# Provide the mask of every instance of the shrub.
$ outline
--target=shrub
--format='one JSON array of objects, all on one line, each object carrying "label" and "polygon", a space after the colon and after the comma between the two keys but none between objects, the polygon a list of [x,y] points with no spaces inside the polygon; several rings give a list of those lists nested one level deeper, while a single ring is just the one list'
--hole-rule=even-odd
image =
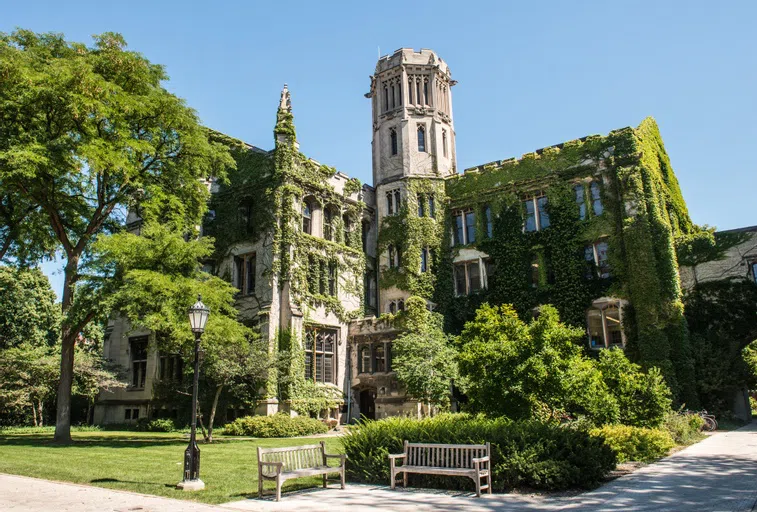
[{"label": "shrub", "polygon": [[[342,440],[348,459],[347,473],[353,481],[386,485],[390,480],[388,453],[402,453],[403,441],[463,444],[481,444],[489,441],[492,446],[492,489],[500,491],[517,487],[557,490],[579,487],[587,488],[593,486],[609,471],[615,467],[615,454],[600,438],[593,437],[585,430],[531,420],[517,421],[464,414],[445,414],[421,420],[395,417],[381,420],[359,422]],[[413,482],[421,486],[466,489],[472,488],[472,480],[465,478],[454,478],[429,475],[409,475]]]},{"label": "shrub", "polygon": [[689,444],[697,440],[703,436],[700,433],[704,423],[704,419],[698,415],[694,414],[685,414],[674,412],[670,412],[666,416],[662,427],[669,433],[676,444]]},{"label": "shrub", "polygon": [[239,418],[228,424],[224,428],[224,435],[257,437],[262,438],[303,436],[328,432],[329,428],[323,421],[303,416],[292,417],[287,414],[280,413],[270,416],[250,416]]},{"label": "shrub", "polygon": [[176,430],[176,427],[174,421],[170,419],[155,419],[150,421],[145,425],[144,430],[150,432],[172,432]]},{"label": "shrub", "polygon": [[591,435],[604,440],[605,444],[615,452],[618,462],[636,461],[643,462],[650,462],[665,456],[674,445],[673,439],[669,433],[664,430],[622,425],[606,425],[606,426],[592,430]]}]

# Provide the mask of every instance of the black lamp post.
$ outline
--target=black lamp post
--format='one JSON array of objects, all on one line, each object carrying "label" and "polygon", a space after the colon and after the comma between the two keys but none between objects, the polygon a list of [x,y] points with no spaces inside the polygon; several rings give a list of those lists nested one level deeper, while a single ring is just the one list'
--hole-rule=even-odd
[{"label": "black lamp post", "polygon": [[198,301],[188,310],[191,329],[195,336],[194,359],[194,369],[192,403],[190,441],[184,455],[184,465],[183,480],[176,487],[187,491],[202,490],[206,486],[199,477],[200,457],[200,451],[196,441],[197,404],[198,398],[199,360],[200,340],[210,313],[210,309],[202,303],[200,295]]}]

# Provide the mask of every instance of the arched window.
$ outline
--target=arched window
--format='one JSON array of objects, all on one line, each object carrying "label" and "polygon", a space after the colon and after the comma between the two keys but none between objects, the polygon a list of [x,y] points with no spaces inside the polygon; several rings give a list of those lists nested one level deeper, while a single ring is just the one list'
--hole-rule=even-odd
[{"label": "arched window", "polygon": [[418,147],[418,151],[421,152],[426,152],[425,129],[422,125],[420,126],[419,126],[417,131]]},{"label": "arched window", "polygon": [[389,312],[393,314],[396,313],[396,303],[395,301],[391,301],[388,306]]},{"label": "arched window", "polygon": [[404,300],[400,299],[397,303],[397,311],[404,311],[405,309],[405,307]]},{"label": "arched window", "polygon": [[395,129],[391,129],[390,131],[390,135],[391,155],[393,156],[398,154],[398,146],[397,133]]},{"label": "arched window", "polygon": [[307,199],[303,201],[302,208],[302,231],[308,234],[312,234],[312,205],[311,201]]}]

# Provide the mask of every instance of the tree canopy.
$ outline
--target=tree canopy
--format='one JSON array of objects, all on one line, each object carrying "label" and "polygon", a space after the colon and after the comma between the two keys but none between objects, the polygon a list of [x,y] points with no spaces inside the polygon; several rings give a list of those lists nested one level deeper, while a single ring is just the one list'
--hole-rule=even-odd
[{"label": "tree canopy", "polygon": [[[126,48],[126,42],[120,34],[106,33],[94,37],[93,46],[66,41],[61,34],[36,34],[27,30],[18,30],[11,34],[0,34],[0,195],[3,215],[13,222],[0,231],[1,258],[11,256],[34,261],[60,251],[65,261],[62,300],[61,367],[55,440],[70,441],[70,401],[74,364],[74,346],[77,336],[96,316],[107,312],[108,281],[84,273],[84,266],[96,239],[123,223],[127,209],[136,210],[142,219],[158,219],[178,230],[192,234],[205,209],[208,195],[207,177],[224,178],[226,167],[235,165],[226,147],[210,141],[195,112],[162,86],[167,77],[163,67]],[[76,287],[89,276],[90,286]]]}]

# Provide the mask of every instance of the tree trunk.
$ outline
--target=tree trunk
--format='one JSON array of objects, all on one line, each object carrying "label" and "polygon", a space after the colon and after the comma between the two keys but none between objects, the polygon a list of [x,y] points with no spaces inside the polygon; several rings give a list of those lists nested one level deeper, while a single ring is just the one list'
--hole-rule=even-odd
[{"label": "tree trunk", "polygon": [[66,316],[72,304],[75,285],[75,280],[78,269],[79,256],[69,254],[64,273],[64,285],[61,306],[64,319],[62,327],[62,342],[60,376],[57,395],[56,414],[56,425],[54,437],[54,441],[58,443],[71,443],[70,431],[71,421],[71,397],[74,367],[74,356],[75,344],[78,333],[74,332]]},{"label": "tree trunk", "polygon": [[42,400],[37,401],[38,413],[38,426],[44,426],[43,415],[43,404]]},{"label": "tree trunk", "polygon": [[199,406],[199,401],[198,403],[198,408],[197,417],[199,421],[202,435],[204,439],[207,439],[207,435],[203,420],[203,415],[202,417],[201,409]]},{"label": "tree trunk", "polygon": [[36,406],[33,399],[32,398],[32,402],[31,406],[33,415],[33,424],[35,427],[38,426]]},{"label": "tree trunk", "polygon": [[205,439],[208,444],[213,442],[212,436],[214,420],[220,395],[224,385],[218,385],[216,390],[210,413],[209,420],[207,436]]}]

